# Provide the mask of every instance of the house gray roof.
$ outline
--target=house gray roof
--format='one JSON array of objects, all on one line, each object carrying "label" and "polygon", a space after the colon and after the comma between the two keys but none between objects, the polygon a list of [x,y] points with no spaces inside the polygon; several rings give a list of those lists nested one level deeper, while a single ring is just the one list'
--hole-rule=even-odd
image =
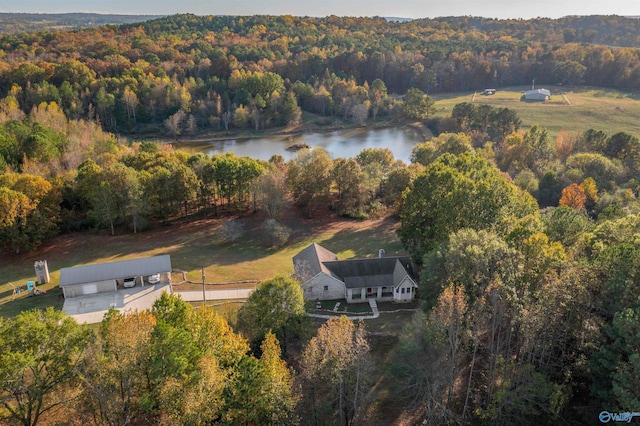
[{"label": "house gray roof", "polygon": [[385,257],[381,258],[356,259],[337,261],[328,261],[323,263],[331,272],[336,277],[344,282],[347,288],[357,288],[387,286],[395,286],[407,275],[411,276],[411,265],[409,257]]},{"label": "house gray roof", "polygon": [[310,278],[321,272],[331,275],[331,273],[324,264],[324,262],[337,260],[337,255],[315,243],[313,243],[293,257],[294,268],[296,275],[303,277]]},{"label": "house gray roof", "polygon": [[60,271],[60,287],[79,284],[141,276],[147,276],[159,273],[171,272],[172,269],[169,255],[158,256],[136,259],[105,263],[94,264],[82,266],[62,268]]}]

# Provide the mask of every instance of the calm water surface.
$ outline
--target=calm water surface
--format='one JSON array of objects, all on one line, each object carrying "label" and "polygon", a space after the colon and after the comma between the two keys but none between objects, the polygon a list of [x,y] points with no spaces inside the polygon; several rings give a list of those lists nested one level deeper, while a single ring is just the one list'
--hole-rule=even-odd
[{"label": "calm water surface", "polygon": [[424,140],[419,133],[412,129],[387,128],[385,129],[349,129],[323,133],[311,133],[290,137],[260,137],[245,139],[191,143],[180,143],[177,148],[195,152],[201,152],[211,155],[232,152],[239,156],[246,156],[257,159],[268,160],[273,154],[280,154],[287,160],[295,157],[296,153],[284,149],[292,143],[305,143],[312,147],[324,147],[332,158],[347,158],[354,157],[365,148],[389,148],[393,153],[395,158],[409,163],[413,147]]}]

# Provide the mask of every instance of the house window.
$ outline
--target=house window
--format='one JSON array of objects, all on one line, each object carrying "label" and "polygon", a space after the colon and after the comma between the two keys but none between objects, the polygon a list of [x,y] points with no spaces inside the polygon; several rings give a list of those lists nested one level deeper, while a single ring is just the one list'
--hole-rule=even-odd
[{"label": "house window", "polygon": [[325,292],[328,291],[328,285],[326,285],[325,284],[324,289]]},{"label": "house window", "polygon": [[407,288],[407,293],[409,293],[410,294],[412,290],[411,288]]},{"label": "house window", "polygon": [[401,293],[404,294],[405,292],[405,288],[402,288]]}]

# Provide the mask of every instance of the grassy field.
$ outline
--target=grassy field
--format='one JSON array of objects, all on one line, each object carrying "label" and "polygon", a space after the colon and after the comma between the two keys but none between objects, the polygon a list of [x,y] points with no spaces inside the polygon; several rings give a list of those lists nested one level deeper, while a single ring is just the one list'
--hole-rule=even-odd
[{"label": "grassy field", "polygon": [[579,132],[592,128],[603,131],[609,135],[622,131],[630,133],[640,137],[640,127],[636,118],[640,115],[640,96],[615,90],[599,88],[573,88],[557,86],[543,86],[551,91],[551,100],[544,102],[525,102],[520,100],[523,91],[531,88],[522,86],[498,89],[495,95],[485,96],[480,93],[463,93],[434,95],[436,116],[441,117],[450,115],[455,104],[472,101],[475,105],[487,104],[496,107],[506,107],[517,112],[523,123],[522,130],[526,130],[535,124],[547,128],[553,137],[563,130],[570,133]]},{"label": "grassy field", "polygon": [[[332,215],[317,216],[312,219],[302,218],[297,209],[291,209],[282,220],[293,231],[289,243],[281,248],[266,248],[259,229],[264,218],[259,214],[252,214],[242,218],[245,222],[245,235],[239,242],[231,243],[220,238],[218,231],[225,218],[176,223],[170,226],[161,226],[153,230],[138,234],[124,233],[114,236],[89,232],[78,234],[62,235],[43,245],[34,252],[15,254],[5,252],[0,255],[0,316],[6,317],[13,316],[23,310],[51,306],[61,309],[63,302],[62,294],[58,286],[60,268],[102,262],[115,261],[164,254],[171,254],[172,268],[188,271],[188,278],[198,282],[201,278],[200,268],[205,267],[206,282],[225,282],[245,280],[262,280],[293,272],[291,257],[312,242],[316,242],[335,252],[342,259],[356,257],[369,257],[377,255],[378,249],[385,249],[388,255],[403,254],[402,246],[395,233],[398,223],[390,219],[355,221],[339,219]],[[40,288],[47,291],[46,295],[29,297],[24,292],[13,300],[10,282],[25,287],[26,281],[35,279],[34,264],[35,260],[48,260],[52,282]]]}]

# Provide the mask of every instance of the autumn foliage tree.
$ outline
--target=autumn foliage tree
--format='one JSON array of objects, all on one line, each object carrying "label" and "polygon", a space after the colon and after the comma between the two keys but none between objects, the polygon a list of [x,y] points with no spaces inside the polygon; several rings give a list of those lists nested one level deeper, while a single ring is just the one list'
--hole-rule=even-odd
[{"label": "autumn foliage tree", "polygon": [[333,162],[325,149],[317,148],[311,151],[304,150],[288,163],[287,174],[290,189],[296,202],[305,208],[309,218],[311,215],[312,202],[319,197],[328,195],[331,183],[331,173]]},{"label": "autumn foliage tree", "polygon": [[39,425],[49,415],[56,410],[64,410],[70,408],[70,402],[78,395],[73,389],[79,382],[77,366],[88,339],[87,330],[80,327],[75,320],[50,307],[43,311],[37,309],[23,312],[14,318],[0,321],[0,403],[3,407],[0,411],[0,419],[7,422],[31,426]]},{"label": "autumn foliage tree", "polygon": [[469,228],[479,230],[495,227],[500,228],[504,222],[516,218],[523,217],[536,211],[537,207],[533,199],[528,195],[523,193],[483,159],[470,151],[458,156],[446,154],[427,166],[424,172],[416,178],[411,189],[405,193],[401,213],[402,224],[397,233],[416,262],[421,263],[424,255],[439,244],[447,240],[451,234],[462,228]]},{"label": "autumn foliage tree", "polygon": [[560,197],[559,205],[569,207],[576,209],[584,209],[587,198],[583,187],[575,183],[574,183],[569,186],[563,189],[561,199]]},{"label": "autumn foliage tree", "polygon": [[149,312],[137,312],[124,315],[114,309],[109,311],[102,322],[100,332],[96,340],[87,346],[80,367],[83,386],[85,391],[83,399],[84,405],[83,414],[97,419],[104,424],[127,424],[141,414],[142,408],[140,402],[147,389],[148,363],[150,356],[150,335],[156,323],[155,317]]},{"label": "autumn foliage tree", "polygon": [[296,326],[296,322],[300,320],[305,311],[302,289],[299,282],[291,278],[280,276],[275,278],[262,282],[250,296],[247,301],[238,312],[238,328],[249,341],[254,344],[262,342],[268,333],[272,333],[278,337],[285,351],[287,346],[287,330],[291,331]]},{"label": "autumn foliage tree", "polygon": [[364,323],[355,324],[344,316],[331,318],[319,328],[317,336],[310,340],[302,355],[301,378],[303,390],[303,409],[307,416],[307,421],[314,423],[332,419],[334,423],[349,424],[359,415],[363,415],[367,392],[372,382],[371,372],[372,364]]}]

